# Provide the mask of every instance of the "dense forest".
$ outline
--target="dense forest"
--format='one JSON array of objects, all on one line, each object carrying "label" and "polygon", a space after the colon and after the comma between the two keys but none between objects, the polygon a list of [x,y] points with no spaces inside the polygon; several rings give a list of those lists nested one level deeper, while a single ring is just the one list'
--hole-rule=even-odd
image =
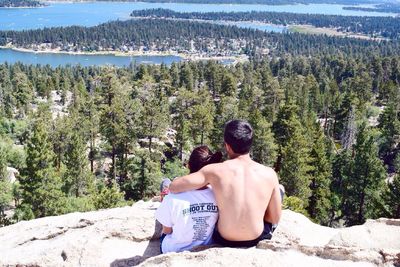
[{"label": "dense forest", "polygon": [[255,21],[280,25],[297,24],[302,24],[312,25],[316,27],[320,27],[335,28],[339,31],[365,34],[371,37],[382,37],[392,39],[400,39],[400,17],[390,17],[346,16],[332,15],[310,14],[302,14],[283,12],[259,12],[257,11],[245,12],[177,12],[166,9],[148,9],[146,10],[136,10],[131,13],[131,17],[145,17],[162,18],[185,19],[215,20],[234,21]]},{"label": "dense forest", "polygon": [[66,51],[99,51],[106,50],[119,51],[136,50],[140,49],[158,51],[167,51],[171,50],[186,53],[203,53],[209,55],[229,55],[246,54],[253,58],[259,58],[266,54],[273,56],[278,56],[287,54],[312,56],[316,54],[348,54],[367,58],[373,55],[389,56],[400,53],[400,41],[373,41],[350,38],[330,37],[323,35],[311,35],[296,33],[270,33],[258,30],[239,28],[235,26],[216,25],[209,23],[155,19],[143,19],[111,22],[88,28],[75,26],[21,31],[0,31],[0,45],[5,45],[9,43],[17,47],[34,48],[44,43],[53,48],[59,47]]},{"label": "dense forest", "polygon": [[[163,176],[174,177],[186,172],[183,163],[195,145],[207,144],[216,150],[222,150],[223,126],[231,118],[249,119],[255,129],[255,141],[251,156],[259,162],[274,167],[287,191],[285,206],[305,214],[317,222],[326,225],[352,225],[362,223],[368,218],[387,217],[400,217],[400,158],[399,154],[400,126],[400,58],[396,56],[375,56],[361,60],[350,55],[324,55],[316,53],[313,57],[287,55],[227,67],[212,61],[179,63],[169,66],[133,65],[128,68],[69,67],[52,69],[48,66],[0,65],[0,165],[2,172],[0,199],[1,213],[12,200],[17,207],[13,220],[3,220],[3,224],[24,219],[117,206],[129,201],[143,199],[157,194],[158,184]],[[7,166],[17,168],[20,172],[17,183],[11,185],[4,177]]]},{"label": "dense forest", "polygon": [[33,0],[0,0],[0,7],[37,7],[44,6],[44,4],[42,2]]},{"label": "dense forest", "polygon": [[375,12],[395,13],[400,14],[400,3],[396,3],[390,2],[392,3],[383,3],[375,5],[372,7],[353,6],[343,7],[343,9],[348,10],[368,11]]}]

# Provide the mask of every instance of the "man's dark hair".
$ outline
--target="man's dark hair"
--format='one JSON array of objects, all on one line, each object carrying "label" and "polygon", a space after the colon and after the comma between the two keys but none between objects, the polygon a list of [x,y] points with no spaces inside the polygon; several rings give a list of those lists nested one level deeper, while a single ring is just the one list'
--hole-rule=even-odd
[{"label": "man's dark hair", "polygon": [[232,120],[225,124],[224,140],[232,149],[234,153],[242,155],[249,153],[252,145],[253,139],[253,130],[251,126],[247,121],[237,120]]}]

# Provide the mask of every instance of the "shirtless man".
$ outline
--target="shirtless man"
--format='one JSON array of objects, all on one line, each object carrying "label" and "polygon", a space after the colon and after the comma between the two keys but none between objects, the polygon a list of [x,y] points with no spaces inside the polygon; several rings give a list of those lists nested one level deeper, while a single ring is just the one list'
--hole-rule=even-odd
[{"label": "shirtless man", "polygon": [[214,192],[219,211],[219,218],[216,229],[213,237],[216,242],[224,246],[237,247],[246,247],[255,246],[262,238],[264,230],[264,223],[269,224],[278,224],[281,214],[281,197],[279,187],[278,177],[274,170],[270,168],[257,163],[251,159],[249,154],[253,139],[253,131],[251,126],[247,121],[234,120],[227,123],[225,127],[224,138],[224,143],[227,154],[230,159],[222,163],[207,165],[197,172],[192,174],[175,179],[170,186],[170,192],[177,193],[197,189],[210,184]]}]

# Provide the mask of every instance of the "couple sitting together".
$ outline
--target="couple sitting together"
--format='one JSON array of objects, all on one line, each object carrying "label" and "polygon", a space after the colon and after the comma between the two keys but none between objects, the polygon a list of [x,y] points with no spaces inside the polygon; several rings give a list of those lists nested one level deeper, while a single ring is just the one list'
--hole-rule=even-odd
[{"label": "couple sitting together", "polygon": [[188,164],[190,175],[177,178],[171,183],[168,179],[164,180],[161,189],[169,188],[170,193],[165,196],[156,212],[156,219],[163,225],[160,248],[162,253],[186,251],[200,245],[208,245],[214,243],[229,247],[248,247],[255,246],[261,239],[270,239],[275,226],[279,221],[281,214],[281,203],[283,195],[283,191],[279,184],[277,175],[273,169],[262,165],[252,160],[249,154],[253,139],[253,131],[251,126],[247,121],[233,120],[226,124],[224,134],[224,144],[229,160],[221,162],[222,156],[220,152],[213,154],[206,145],[198,147],[192,152]]}]

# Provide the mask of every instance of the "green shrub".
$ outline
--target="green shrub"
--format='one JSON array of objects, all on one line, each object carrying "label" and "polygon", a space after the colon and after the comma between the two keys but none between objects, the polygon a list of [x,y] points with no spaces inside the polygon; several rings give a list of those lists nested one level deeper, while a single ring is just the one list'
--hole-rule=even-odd
[{"label": "green shrub", "polygon": [[283,202],[283,208],[285,209],[289,209],[295,212],[300,213],[308,217],[308,213],[307,213],[304,201],[297,197],[291,196],[287,197],[286,197]]},{"label": "green shrub", "polygon": [[112,185],[108,187],[109,186],[100,186],[99,191],[92,196],[93,206],[94,204],[95,209],[104,209],[118,207],[125,205],[126,203],[124,200],[124,193],[120,192],[119,188],[118,187],[115,183],[112,183]]}]

